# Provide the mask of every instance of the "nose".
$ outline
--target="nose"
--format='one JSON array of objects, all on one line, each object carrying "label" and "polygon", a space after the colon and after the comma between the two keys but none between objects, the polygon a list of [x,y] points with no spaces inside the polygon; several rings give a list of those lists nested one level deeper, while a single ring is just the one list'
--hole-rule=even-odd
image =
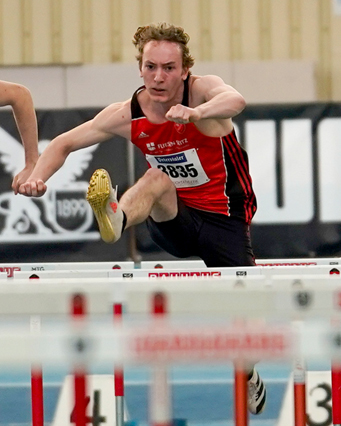
[{"label": "nose", "polygon": [[156,82],[162,82],[163,80],[163,70],[159,68],[155,71],[154,80]]}]

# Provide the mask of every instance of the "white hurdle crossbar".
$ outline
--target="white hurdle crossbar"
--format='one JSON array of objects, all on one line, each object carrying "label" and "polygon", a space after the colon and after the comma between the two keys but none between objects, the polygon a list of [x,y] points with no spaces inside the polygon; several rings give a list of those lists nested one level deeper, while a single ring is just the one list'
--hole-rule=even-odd
[{"label": "white hurdle crossbar", "polygon": [[[282,258],[274,259],[256,259],[256,266],[298,266],[321,265],[341,265],[341,257],[336,257],[334,258],[300,258],[286,259]],[[179,269],[206,268],[205,263],[201,260],[181,260],[177,261],[169,260],[164,261],[141,261],[140,265],[141,269],[160,269],[164,268],[169,269]]]},{"label": "white hurdle crossbar", "polygon": [[[3,272],[12,278],[14,271],[27,271],[36,272],[47,271],[91,270],[132,269],[136,268],[147,269],[188,269],[207,268],[202,260],[189,260],[169,261],[141,261],[138,265],[131,261],[95,262],[37,262],[15,263],[0,263],[0,273]],[[256,266],[298,266],[321,265],[341,265],[341,258],[336,257],[334,258],[306,258],[284,259],[256,259]]]},{"label": "white hurdle crossbar", "polygon": [[[84,293],[89,300],[90,311],[99,313],[108,312],[110,303],[124,302],[128,315],[132,313],[151,314],[151,299],[156,294],[162,294],[166,297],[168,315],[180,314],[185,315],[200,315],[206,319],[213,315],[223,315],[227,318],[262,318],[265,312],[268,317],[280,317],[287,320],[294,320],[308,321],[315,317],[328,319],[336,317],[340,314],[341,288],[341,281],[339,277],[323,277],[304,275],[298,281],[294,276],[272,277],[271,282],[264,276],[252,276],[246,278],[224,277],[218,279],[197,277],[193,279],[184,280],[175,278],[171,279],[153,280],[140,278],[132,280],[117,278],[98,278],[95,283],[90,278],[53,279],[45,279],[32,282],[32,280],[14,280],[0,287],[0,313],[4,314],[37,315],[68,313],[70,309],[69,296],[75,293]],[[140,362],[155,362],[160,355],[152,347],[147,353],[148,357],[134,360]],[[266,351],[256,354],[266,360]],[[193,360],[193,354],[187,351],[185,355]],[[146,339],[150,338],[150,330],[145,330]],[[140,340],[143,331],[139,330],[137,336]],[[224,353],[224,357],[229,360],[229,353]],[[52,358],[59,352],[53,350]],[[322,351],[323,356],[330,354]],[[17,350],[17,357],[22,353]],[[326,345],[321,345],[325,351]],[[172,353],[174,362],[174,347]],[[310,354],[304,353],[304,358]],[[117,362],[124,362],[121,358]],[[46,348],[45,353],[50,353]],[[195,330],[191,332],[193,337]]]},{"label": "white hurdle crossbar", "polygon": [[152,279],[163,278],[176,278],[205,277],[217,278],[222,277],[233,277],[264,276],[270,278],[275,275],[294,275],[298,277],[308,275],[334,276],[335,277],[341,274],[341,267],[333,265],[319,265],[303,266],[300,265],[296,266],[268,266],[216,268],[168,269],[165,268],[161,269],[100,269],[85,269],[34,271],[27,270],[13,271],[13,278],[18,279],[22,279],[33,278],[31,279],[46,278],[50,279],[57,278],[61,279],[68,278],[116,278],[133,279],[148,278]]},{"label": "white hurdle crossbar", "polygon": [[[199,268],[196,261],[194,269],[167,269],[163,268],[159,269],[128,269],[126,264],[124,269],[113,268],[109,264],[101,265],[101,269],[96,270],[91,268],[97,267],[95,263],[91,265],[85,264],[87,269],[81,270],[73,269],[67,270],[66,265],[78,268],[82,266],[78,264],[67,264],[55,270],[46,270],[36,271],[26,267],[26,271],[18,271],[14,269],[13,274],[14,280],[29,278],[36,278],[47,279],[51,278],[66,279],[73,279],[92,278],[97,280],[100,278],[125,278],[136,279],[147,278],[151,279],[160,278],[164,279],[168,277],[185,279],[191,277],[207,277],[217,278],[234,276],[242,279],[249,276],[264,276],[271,280],[274,274],[279,275],[291,275],[296,277],[296,283],[304,276],[312,274],[325,277],[331,276],[334,278],[340,274],[340,269],[334,262],[330,266],[330,261],[324,261],[321,265],[309,264],[306,261],[304,265],[296,263],[294,266],[269,266],[265,263],[264,266],[231,268]],[[294,388],[295,398],[295,426],[305,426],[304,422],[306,409],[304,396],[305,384],[302,377],[304,372],[301,367],[297,369],[297,363],[294,376],[295,378]],[[123,413],[123,398],[124,394],[123,371],[122,367],[115,372],[116,413]],[[32,369],[32,397],[36,401],[42,399],[36,394],[42,393],[42,383],[41,372],[37,369]],[[334,366],[332,370],[333,383],[338,383],[341,379],[341,372]],[[122,423],[123,414],[118,416],[117,420],[118,426]],[[36,421],[32,426],[40,426],[41,422]],[[34,409],[40,414],[43,409]],[[34,403],[32,407],[39,407],[38,403]],[[301,375],[297,376],[297,371],[300,371]],[[337,389],[336,384],[332,389]],[[178,263],[182,265],[183,261]],[[41,415],[33,417],[41,417]]]},{"label": "white hurdle crossbar", "polygon": [[[340,273],[340,269],[335,265],[320,264],[320,265],[269,266],[222,268],[201,268],[177,270],[163,268],[159,270],[151,269],[107,269],[104,266],[103,269],[95,270],[90,268],[85,270],[69,270],[25,271],[18,271],[14,270],[13,274],[14,280],[29,278],[40,278],[44,280],[49,278],[70,279],[92,278],[97,280],[100,278],[129,278],[134,280],[144,278],[154,279],[159,278],[163,279],[168,278],[180,278],[184,279],[192,277],[220,278],[225,277],[234,277],[244,278],[250,276],[262,276],[271,279],[275,275],[295,276],[296,284],[302,277],[312,274],[319,276],[336,278]],[[306,411],[304,395],[305,385],[302,378],[304,372],[300,364],[300,368],[295,367],[295,374],[294,393],[298,395],[295,399],[295,422],[296,426],[303,426]],[[115,381],[115,387],[117,412],[123,413],[123,393],[124,395],[123,368],[116,370]],[[38,392],[41,377],[33,369],[32,380],[32,385],[36,390],[33,396]],[[333,383],[337,383],[341,378],[341,373],[334,367],[332,371]],[[116,422],[120,424],[122,420],[121,414]],[[298,378],[297,371],[302,374]],[[32,426],[40,426],[39,422]],[[116,308],[121,304],[116,304]],[[334,389],[337,388],[335,384]]]},{"label": "white hurdle crossbar", "polygon": [[100,270],[123,269],[133,269],[135,265],[133,261],[119,261],[115,262],[44,262],[10,263],[0,263],[0,273],[6,273],[8,277],[13,277],[14,272],[19,271],[30,271],[33,273],[44,271],[54,271],[87,270]]}]

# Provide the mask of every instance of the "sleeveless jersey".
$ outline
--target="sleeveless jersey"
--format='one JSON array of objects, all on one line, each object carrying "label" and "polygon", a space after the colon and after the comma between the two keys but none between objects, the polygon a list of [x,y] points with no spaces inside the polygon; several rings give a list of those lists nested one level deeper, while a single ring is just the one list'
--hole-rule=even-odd
[{"label": "sleeveless jersey", "polygon": [[[252,185],[252,180],[249,172],[248,157],[246,152],[239,144],[234,130],[229,134],[223,137],[210,137],[202,134],[196,127],[194,123],[180,124],[169,121],[159,124],[154,124],[148,121],[138,102],[137,95],[145,86],[141,86],[133,95],[131,102],[132,123],[131,140],[143,153],[150,167],[158,168],[167,174],[176,187],[178,195],[185,205],[197,209],[243,219],[246,223],[250,223],[256,209],[256,200]],[[185,82],[182,104],[188,107],[188,99],[189,91],[187,78]]]}]

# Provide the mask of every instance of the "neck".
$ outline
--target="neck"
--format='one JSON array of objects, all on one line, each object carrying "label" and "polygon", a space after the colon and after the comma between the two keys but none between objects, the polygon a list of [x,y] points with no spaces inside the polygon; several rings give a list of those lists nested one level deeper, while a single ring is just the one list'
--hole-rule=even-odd
[{"label": "neck", "polygon": [[158,123],[166,121],[165,116],[171,107],[182,103],[184,90],[184,84],[179,85],[179,89],[173,98],[166,102],[154,101],[148,94],[147,90],[143,90],[139,95],[139,101],[140,105],[148,119],[152,122]]}]

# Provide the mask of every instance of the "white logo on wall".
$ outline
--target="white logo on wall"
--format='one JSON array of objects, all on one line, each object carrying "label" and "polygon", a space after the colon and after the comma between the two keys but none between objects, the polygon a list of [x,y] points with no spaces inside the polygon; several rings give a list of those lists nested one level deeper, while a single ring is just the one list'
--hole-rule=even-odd
[{"label": "white logo on wall", "polygon": [[[283,202],[280,206],[277,201],[276,152],[276,145],[277,141],[275,120],[247,120],[244,125],[245,147],[249,155],[250,163],[250,170],[257,199],[258,209],[253,220],[253,224],[308,224],[316,217],[319,223],[337,223],[341,221],[341,169],[340,165],[341,151],[340,137],[341,131],[341,117],[328,117],[318,120],[316,127],[316,141],[314,142],[313,125],[313,120],[309,118],[284,119],[279,121],[281,136],[281,151]],[[314,158],[314,144],[315,142],[317,158]]]},{"label": "white logo on wall", "polygon": [[[14,194],[11,189],[0,194],[0,242],[38,242],[99,240],[100,236],[98,232],[88,231],[93,222],[93,213],[85,198],[88,182],[76,180],[88,166],[93,156],[93,152],[97,149],[97,144],[70,154],[61,169],[47,181],[48,188],[45,196],[38,198],[32,198]],[[3,165],[4,171],[13,177],[24,167],[24,150],[22,144],[0,127],[0,161]],[[43,151],[50,141],[44,140],[39,142],[39,153]]]}]

